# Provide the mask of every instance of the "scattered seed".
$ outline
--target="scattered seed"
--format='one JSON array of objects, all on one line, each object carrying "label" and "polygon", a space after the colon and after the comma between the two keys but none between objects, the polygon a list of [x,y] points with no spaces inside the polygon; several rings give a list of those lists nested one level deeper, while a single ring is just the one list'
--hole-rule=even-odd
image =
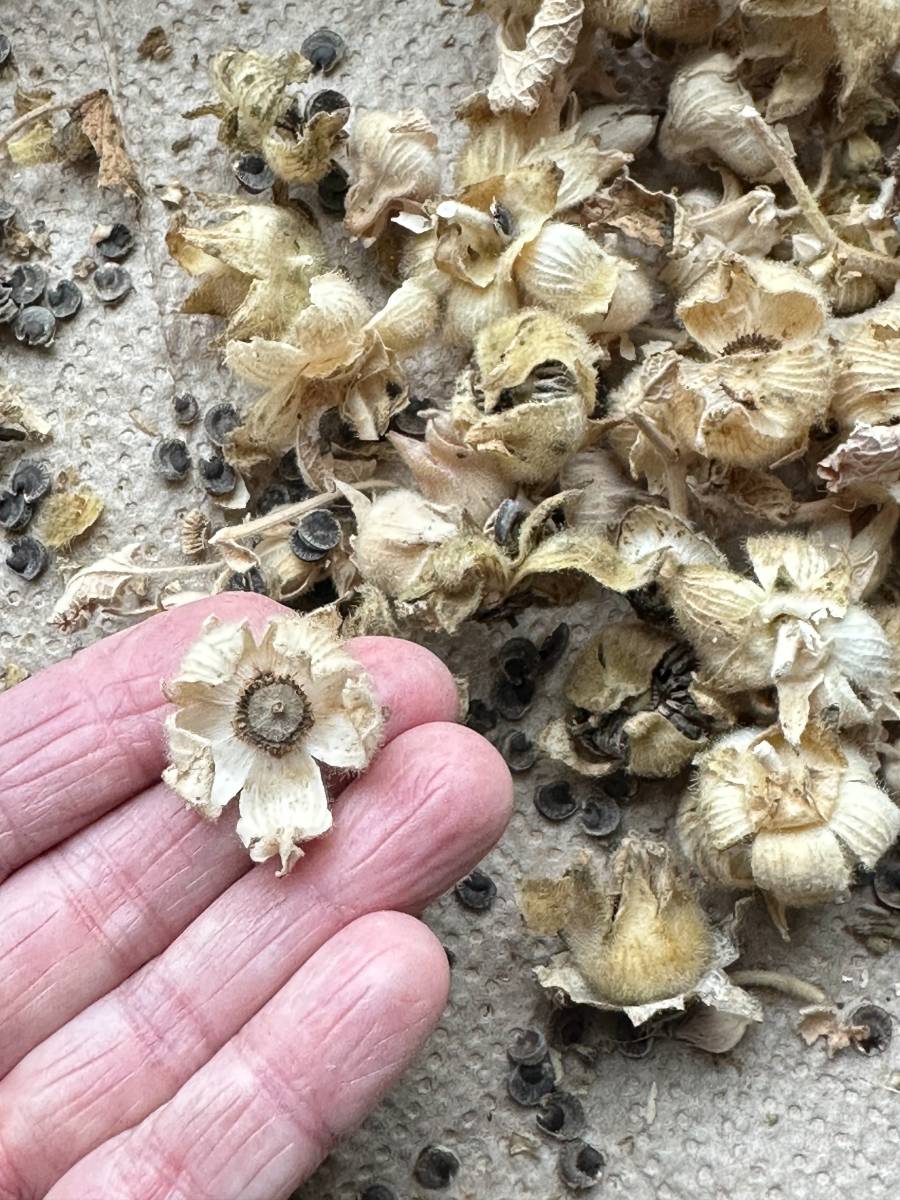
[{"label": "scattered seed", "polygon": [[507,1090],[510,1097],[514,1102],[524,1107],[534,1107],[540,1103],[541,1098],[554,1090],[556,1081],[554,1068],[548,1056],[537,1064],[517,1064],[507,1077]]},{"label": "scattered seed", "polygon": [[896,858],[886,857],[878,865],[875,871],[873,886],[876,897],[881,904],[892,909],[900,909],[900,863]]},{"label": "scattered seed", "polygon": [[277,508],[291,503],[291,494],[289,489],[286,485],[274,483],[270,485],[261,493],[256,502],[256,515],[265,515]]},{"label": "scattered seed", "polygon": [[259,194],[273,186],[275,179],[274,173],[262,157],[248,152],[232,162],[232,170],[241,187],[251,194]]},{"label": "scattered seed", "polygon": [[282,457],[279,463],[278,472],[282,479],[289,481],[303,481],[303,475],[298,462],[295,450],[289,450]]},{"label": "scattered seed", "polygon": [[541,1098],[540,1109],[535,1118],[537,1126],[549,1136],[564,1141],[570,1141],[580,1137],[586,1126],[585,1112],[581,1101],[575,1096],[566,1092],[554,1091]]},{"label": "scattered seed", "polygon": [[490,876],[477,868],[457,884],[454,890],[458,900],[467,908],[474,911],[485,911],[491,907],[497,895],[496,885]]},{"label": "scattered seed", "polygon": [[30,459],[24,459],[19,462],[12,475],[10,485],[12,491],[22,495],[28,504],[33,504],[45,497],[51,491],[51,481],[49,471],[45,463]]},{"label": "scattered seed", "polygon": [[12,47],[9,38],[4,34],[0,34],[0,68],[5,66],[9,60],[12,52]]},{"label": "scattered seed", "polygon": [[511,1063],[518,1065],[535,1065],[544,1061],[548,1054],[547,1042],[542,1032],[534,1028],[514,1028],[511,1032],[511,1040],[507,1047],[507,1055]]},{"label": "scattered seed", "polygon": [[442,1190],[448,1188],[459,1171],[460,1163],[456,1155],[447,1148],[436,1145],[431,1145],[424,1148],[417,1157],[413,1170],[414,1179],[423,1187],[433,1190]]},{"label": "scattered seed", "polygon": [[186,477],[191,466],[191,458],[187,447],[184,441],[180,439],[162,439],[155,444],[152,455],[152,464],[157,473],[165,479],[171,481],[180,481]]},{"label": "scattered seed", "polygon": [[570,626],[565,622],[560,622],[551,633],[544,638],[538,647],[539,665],[539,672],[546,673],[553,669],[561,660],[568,646],[570,639]]},{"label": "scattered seed", "polygon": [[537,674],[540,664],[539,652],[533,643],[525,637],[510,638],[499,650],[499,668],[502,676],[513,685],[520,685],[532,679]]},{"label": "scattered seed", "polygon": [[391,424],[396,431],[406,436],[419,438],[424,437],[427,424],[427,419],[420,414],[433,408],[433,401],[428,398],[422,398],[411,396],[405,408],[396,413],[392,419]]},{"label": "scattered seed", "polygon": [[317,191],[320,204],[325,211],[339,215],[343,215],[345,211],[345,200],[346,194],[349,189],[349,175],[339,164],[333,162],[329,171],[317,184]]},{"label": "scattered seed", "polygon": [[177,424],[184,427],[192,425],[196,420],[199,414],[199,407],[195,397],[192,393],[187,392],[175,395],[172,402],[173,406],[174,418]]},{"label": "scattered seed", "polygon": [[504,679],[500,679],[495,686],[493,698],[496,709],[503,718],[510,721],[516,721],[526,714],[534,700],[535,684],[531,679],[519,685],[515,685]]},{"label": "scattered seed", "polygon": [[252,567],[246,572],[234,572],[229,576],[224,591],[251,592],[266,595],[268,590],[262,572],[256,567]]},{"label": "scattered seed", "polygon": [[658,582],[654,581],[626,593],[625,596],[637,616],[651,623],[664,624],[671,621],[673,614],[663,589]]},{"label": "scattered seed", "polygon": [[442,944],[449,966],[451,970],[455,967],[457,959],[455,952],[448,946],[446,944]]},{"label": "scattered seed", "polygon": [[234,491],[237,483],[237,475],[234,469],[220,456],[213,456],[208,459],[201,457],[198,464],[199,471],[205,490],[211,495],[227,495]]},{"label": "scattered seed", "polygon": [[498,507],[494,516],[493,527],[493,536],[498,545],[505,546],[514,544],[516,532],[524,514],[521,504],[517,500],[506,498]]},{"label": "scattered seed", "polygon": [[46,298],[47,306],[56,318],[61,320],[70,318],[78,312],[82,305],[82,292],[72,280],[62,279],[47,290]]},{"label": "scattered seed", "polygon": [[577,810],[578,806],[569,783],[563,779],[542,784],[537,790],[534,797],[535,806],[540,814],[548,820],[558,822],[571,818]]},{"label": "scattered seed", "polygon": [[99,300],[106,304],[113,304],[122,300],[132,288],[132,281],[129,272],[123,267],[111,264],[107,264],[97,269],[92,276],[92,285]]},{"label": "scattered seed", "polygon": [[503,743],[502,753],[511,772],[516,773],[524,773],[532,768],[537,758],[537,750],[530,738],[522,730],[514,730],[508,734]]},{"label": "scattered seed", "polygon": [[6,282],[10,288],[12,299],[20,308],[35,304],[42,296],[47,284],[47,272],[41,265],[32,263],[28,263],[16,267]]},{"label": "scattered seed", "polygon": [[48,561],[47,550],[39,540],[31,536],[26,536],[13,542],[6,558],[6,565],[13,571],[28,582],[32,581],[38,578],[46,568]]},{"label": "scattered seed", "polygon": [[309,60],[313,67],[313,72],[321,72],[326,74],[333,70],[343,58],[347,47],[342,37],[334,31],[326,28],[319,28],[312,33],[301,43],[300,53]]},{"label": "scattered seed", "polygon": [[616,1049],[625,1057],[637,1060],[648,1056],[652,1050],[655,1040],[649,1026],[635,1027],[624,1013],[618,1013],[615,1030],[612,1036],[615,1042]]},{"label": "scattered seed", "polygon": [[229,403],[220,403],[207,410],[204,417],[204,429],[210,442],[217,447],[225,446],[230,432],[240,424],[240,419],[233,405]]},{"label": "scattered seed", "polygon": [[98,253],[106,259],[115,260],[124,259],[134,247],[134,237],[132,231],[125,225],[121,223],[113,223],[95,243]]},{"label": "scattered seed", "polygon": [[581,814],[580,821],[583,831],[592,837],[605,837],[613,833],[620,823],[621,819],[621,811],[617,802],[610,797],[598,794],[584,804]]},{"label": "scattered seed", "polygon": [[289,539],[290,546],[295,555],[302,561],[309,562],[319,561],[339,544],[341,533],[340,524],[331,512],[323,509],[311,511],[301,518]]},{"label": "scattered seed", "polygon": [[21,308],[13,324],[13,331],[17,339],[24,342],[30,346],[49,346],[55,337],[56,321],[50,309],[37,305]]},{"label": "scattered seed", "polygon": [[482,701],[474,698],[469,703],[468,715],[465,722],[466,726],[481,734],[486,734],[495,728],[497,724],[497,713]]},{"label": "scattered seed", "polygon": [[387,1186],[380,1184],[376,1184],[368,1186],[360,1195],[359,1200],[397,1200],[395,1192]]},{"label": "scattered seed", "polygon": [[584,1045],[589,1035],[589,1028],[595,1012],[584,1005],[571,1005],[553,1011],[548,1022],[548,1036],[550,1043],[559,1048],[566,1048]]},{"label": "scattered seed", "polygon": [[10,490],[0,494],[0,526],[10,532],[19,532],[25,529],[30,522],[33,512],[31,505],[23,494]]},{"label": "scattered seed", "polygon": [[572,1190],[585,1190],[592,1187],[600,1180],[606,1161],[605,1156],[598,1150],[579,1138],[565,1144],[560,1151],[558,1167],[560,1177],[563,1183]]},{"label": "scattered seed", "polygon": [[304,111],[305,122],[309,122],[318,112],[336,112],[350,107],[350,101],[341,93],[331,89],[324,89],[312,94],[307,100]]},{"label": "scattered seed", "polygon": [[620,802],[626,801],[633,798],[637,792],[638,786],[635,777],[623,771],[618,771],[597,780],[596,787],[608,796]]},{"label": "scattered seed", "polygon": [[893,1025],[891,1016],[886,1010],[877,1005],[865,1004],[856,1008],[849,1016],[849,1023],[854,1026],[867,1026],[869,1031],[866,1037],[854,1041],[854,1046],[860,1053],[870,1056],[883,1054],[888,1048],[892,1039]]}]

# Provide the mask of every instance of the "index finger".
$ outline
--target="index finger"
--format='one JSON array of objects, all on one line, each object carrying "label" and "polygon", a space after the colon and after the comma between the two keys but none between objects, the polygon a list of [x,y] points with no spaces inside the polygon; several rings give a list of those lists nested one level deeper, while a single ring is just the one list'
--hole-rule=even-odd
[{"label": "index finger", "polygon": [[[0,727],[7,735],[0,751],[0,881],[17,868],[158,780],[165,763],[166,749],[162,717],[166,704],[161,691],[161,680],[175,672],[185,652],[211,613],[228,622],[247,619],[255,632],[285,609],[268,598],[250,593],[226,593],[169,611],[102,641],[0,695]],[[385,735],[391,737],[414,724],[452,718],[456,692],[449,672],[429,651],[400,642],[409,653],[404,655],[405,689],[399,689]],[[367,669],[390,658],[390,639],[366,638],[356,643]]]}]

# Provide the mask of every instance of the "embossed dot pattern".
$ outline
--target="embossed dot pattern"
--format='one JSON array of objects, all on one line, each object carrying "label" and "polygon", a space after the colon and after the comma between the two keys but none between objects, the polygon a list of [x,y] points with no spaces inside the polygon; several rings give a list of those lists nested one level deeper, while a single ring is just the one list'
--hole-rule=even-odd
[{"label": "embossed dot pattern", "polygon": [[[152,190],[173,177],[198,190],[235,191],[229,156],[216,143],[214,121],[185,122],[179,115],[208,96],[204,64],[227,43],[275,51],[295,48],[323,19],[347,41],[347,56],[328,81],[358,106],[422,107],[439,128],[446,166],[460,134],[448,126],[452,110],[492,70],[493,32],[486,18],[465,16],[465,0],[338,0],[324,12],[301,0],[236,3],[37,0],[3,6],[3,29],[13,42],[22,84],[50,86],[60,98],[110,86],[122,109],[127,139],[147,194],[138,220],[130,203],[98,190],[90,170],[50,166],[5,173],[0,186],[3,199],[17,205],[22,223],[42,217],[51,233],[50,278],[63,278],[90,249],[93,226],[122,220],[136,231],[136,245],[127,262],[135,287],[119,306],[102,306],[86,286],[83,311],[61,327],[51,350],[37,353],[5,338],[0,349],[12,384],[53,423],[55,437],[41,452],[56,470],[72,466],[107,502],[103,518],[70,555],[79,564],[137,539],[159,560],[176,553],[179,514],[209,504],[193,473],[184,484],[162,487],[150,464],[155,437],[184,437],[195,460],[207,450],[201,423],[181,430],[172,419],[172,395],[190,390],[203,410],[215,403],[247,404],[251,394],[225,370],[209,341],[215,322],[176,313],[188,283],[166,254],[163,238],[169,215]],[[898,1067],[899,1037],[881,1059],[848,1052],[829,1061],[820,1047],[806,1048],[796,1034],[796,1003],[766,992],[766,1022],[718,1061],[678,1043],[662,1041],[641,1061],[610,1054],[590,1066],[569,1055],[559,1085],[585,1100],[587,1139],[609,1159],[601,1194],[631,1200],[817,1200],[846,1194],[877,1200],[895,1193],[897,1096],[885,1087]],[[513,1105],[505,1090],[509,1030],[543,1023],[547,1010],[529,971],[553,944],[524,934],[513,896],[522,874],[559,872],[589,841],[574,822],[550,826],[532,806],[534,789],[558,775],[558,768],[541,760],[517,782],[517,809],[503,844],[482,864],[498,885],[498,898],[488,913],[472,915],[447,895],[426,917],[455,957],[451,1001],[440,1026],[404,1082],[297,1194],[297,1200],[354,1200],[374,1180],[391,1186],[403,1200],[428,1200],[410,1174],[417,1155],[428,1144],[445,1145],[460,1157],[460,1171],[445,1194],[450,1200],[566,1200],[556,1169],[558,1146],[536,1132],[532,1112]],[[790,948],[753,912],[745,941],[745,965],[791,969],[852,1006],[867,999],[899,1014],[896,958],[870,956],[846,931],[847,908],[796,915]],[[63,583],[58,557],[36,586],[0,569],[0,658],[36,670],[96,638],[104,624],[64,638],[45,623]],[[433,642],[456,673],[471,673],[472,695],[486,700],[492,683],[491,654],[509,635],[544,636],[565,615],[576,650],[608,605],[595,596],[574,610],[527,613],[514,630],[473,627],[463,643]],[[364,251],[341,236],[339,223],[326,215],[321,222],[334,265],[346,270],[376,302],[385,291]],[[664,830],[679,786],[674,783],[627,805],[613,844],[629,829]],[[445,396],[458,358],[431,352],[411,364],[412,391],[419,396]],[[558,701],[566,660],[541,682],[541,697],[521,726],[534,737]],[[136,46],[154,24],[164,25],[175,51],[165,62],[138,61]],[[11,120],[15,75],[0,76],[0,123]],[[0,484],[12,468],[10,451],[0,451]],[[500,741],[512,727],[502,720],[491,736]],[[191,142],[177,153],[170,147],[188,134]]]}]

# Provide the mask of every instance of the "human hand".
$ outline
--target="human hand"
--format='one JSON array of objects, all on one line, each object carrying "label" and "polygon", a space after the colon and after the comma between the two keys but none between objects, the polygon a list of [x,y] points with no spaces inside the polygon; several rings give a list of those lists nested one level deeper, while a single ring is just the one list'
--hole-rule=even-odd
[{"label": "human hand", "polygon": [[457,700],[451,674],[430,652],[405,641],[364,637],[351,644],[389,710],[385,744],[366,774],[349,783],[338,800],[333,832],[311,845],[291,876],[275,879],[273,863],[253,867],[227,816],[215,826],[201,820],[158,780],[165,760],[161,679],[172,674],[209,613],[259,629],[280,607],[260,596],[229,594],[174,610],[85,650],[0,697],[0,1200],[275,1200],[288,1195],[400,1075],[440,1017],[449,985],[446,954],[430,932],[412,916],[469,871],[499,837],[511,811],[511,783],[504,762],[486,740],[453,722]]}]

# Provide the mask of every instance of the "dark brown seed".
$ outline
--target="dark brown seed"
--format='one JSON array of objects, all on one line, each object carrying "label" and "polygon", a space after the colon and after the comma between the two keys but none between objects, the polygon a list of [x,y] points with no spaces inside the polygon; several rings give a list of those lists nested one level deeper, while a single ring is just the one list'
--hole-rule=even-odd
[{"label": "dark brown seed", "polygon": [[865,1037],[854,1041],[854,1046],[860,1053],[870,1056],[883,1054],[888,1048],[892,1039],[892,1018],[886,1010],[876,1005],[865,1004],[856,1008],[849,1016],[849,1023],[854,1026],[866,1026],[869,1032]]},{"label": "dark brown seed", "polygon": [[535,1118],[537,1126],[549,1136],[562,1141],[568,1141],[580,1137],[586,1126],[585,1112],[581,1101],[570,1093],[555,1090],[541,1098],[540,1109]]},{"label": "dark brown seed", "polygon": [[592,837],[605,837],[613,833],[620,823],[621,819],[621,811],[616,801],[610,797],[598,795],[584,803],[580,820],[583,831]]},{"label": "dark brown seed", "polygon": [[120,260],[125,258],[134,247],[134,237],[132,231],[125,225],[121,223],[115,223],[110,228],[107,235],[95,243],[96,249],[102,257],[112,260]]},{"label": "dark brown seed", "polygon": [[61,320],[70,318],[78,312],[82,305],[82,292],[74,282],[64,278],[48,289],[46,297],[47,306],[56,318]]},{"label": "dark brown seed", "polygon": [[28,504],[33,504],[45,497],[51,491],[51,484],[50,473],[45,463],[35,460],[23,459],[17,465],[11,478],[10,485],[12,491],[22,495]]},{"label": "dark brown seed", "polygon": [[192,393],[187,392],[175,395],[172,402],[175,422],[179,425],[185,427],[192,425],[196,420],[199,414],[199,407],[195,397]]},{"label": "dark brown seed", "polygon": [[413,1168],[413,1175],[417,1183],[428,1190],[443,1190],[449,1187],[459,1170],[460,1164],[456,1155],[447,1148],[435,1145],[431,1145],[424,1148],[418,1156]]},{"label": "dark brown seed", "polygon": [[33,305],[21,309],[18,314],[13,324],[13,331],[17,339],[24,342],[30,346],[48,346],[52,343],[55,333],[56,321],[50,310],[42,306]]},{"label": "dark brown seed", "polygon": [[535,1028],[514,1028],[511,1032],[511,1039],[507,1047],[507,1055],[511,1063],[518,1065],[534,1065],[540,1063],[547,1057],[548,1051],[546,1040],[542,1032]]},{"label": "dark brown seed", "polygon": [[517,686],[512,684],[506,679],[500,679],[495,686],[493,697],[494,705],[498,713],[505,719],[511,721],[516,721],[526,714],[534,700],[535,686],[533,680],[528,680]]},{"label": "dark brown seed", "polygon": [[240,423],[240,418],[234,406],[229,403],[220,403],[207,410],[204,417],[204,429],[209,440],[214,446],[221,447],[225,445],[229,435]]},{"label": "dark brown seed", "polygon": [[522,730],[514,730],[507,735],[503,742],[502,753],[511,772],[516,773],[524,773],[532,768],[537,758],[537,750],[530,738]]},{"label": "dark brown seed", "polygon": [[309,60],[313,67],[313,71],[327,74],[335,68],[344,56],[346,48],[345,43],[341,36],[334,31],[326,28],[320,28],[307,36],[301,44],[300,53]]},{"label": "dark brown seed", "polygon": [[433,400],[411,396],[405,408],[394,414],[391,423],[392,428],[406,436],[418,438],[424,437],[428,419],[420,414],[433,408]]},{"label": "dark brown seed", "polygon": [[47,550],[39,540],[29,535],[13,542],[6,558],[6,565],[14,572],[27,581],[32,581],[39,577],[46,568],[48,561]]},{"label": "dark brown seed", "polygon": [[132,288],[132,282],[130,274],[124,267],[112,264],[108,264],[97,269],[93,274],[91,280],[93,288],[98,299],[104,304],[114,304],[122,300]]},{"label": "dark brown seed", "polygon": [[597,780],[596,787],[605,794],[618,802],[623,802],[633,798],[637,794],[638,787],[636,779],[624,771],[618,771]]},{"label": "dark brown seed", "polygon": [[241,187],[251,194],[259,194],[273,186],[275,179],[274,173],[263,158],[259,155],[248,153],[241,156],[232,163],[232,170]]},{"label": "dark brown seed", "polygon": [[586,1190],[593,1187],[600,1180],[606,1161],[605,1156],[598,1150],[579,1138],[565,1144],[561,1149],[558,1166],[560,1178],[567,1187],[573,1190]]},{"label": "dark brown seed", "polygon": [[291,503],[291,496],[289,488],[282,484],[270,484],[260,495],[256,502],[256,515],[265,515],[277,508]]},{"label": "dark brown seed", "polygon": [[873,885],[875,895],[879,902],[886,907],[893,909],[900,909],[900,860],[891,854],[882,859],[877,865],[874,876]]},{"label": "dark brown seed", "polygon": [[545,673],[553,669],[561,660],[568,646],[570,639],[570,626],[565,622],[560,622],[552,632],[545,637],[538,647],[539,663],[539,672]]},{"label": "dark brown seed", "polygon": [[332,163],[331,169],[317,184],[317,192],[320,205],[327,212],[337,215],[343,215],[345,211],[345,202],[346,194],[349,189],[349,177],[346,171],[337,163]]},{"label": "dark brown seed", "polygon": [[542,784],[537,790],[534,797],[535,806],[540,814],[547,820],[557,822],[569,819],[577,810],[578,806],[569,783],[563,779]]},{"label": "dark brown seed", "polygon": [[507,1090],[510,1097],[514,1102],[524,1107],[532,1107],[539,1104],[543,1096],[553,1091],[556,1083],[555,1072],[551,1061],[548,1057],[536,1064],[517,1064],[507,1077]]},{"label": "dark brown seed", "polygon": [[0,495],[0,526],[10,532],[19,532],[25,529],[30,522],[33,512],[31,505],[22,493],[14,491],[6,491]]},{"label": "dark brown seed", "polygon": [[320,560],[339,544],[341,533],[340,523],[330,511],[323,509],[318,509],[304,515],[290,536],[289,543],[294,554],[303,561],[312,562]]},{"label": "dark brown seed", "polygon": [[321,112],[336,112],[350,107],[350,101],[341,93],[331,89],[324,89],[312,94],[307,101],[304,110],[304,118],[307,123],[316,115]]},{"label": "dark brown seed", "polygon": [[44,293],[47,283],[47,272],[41,265],[32,263],[26,263],[15,268],[6,282],[9,287],[13,301],[21,308],[36,304]]},{"label": "dark brown seed", "polygon": [[475,699],[470,701],[465,725],[481,734],[486,734],[495,728],[497,724],[497,713],[481,700]]},{"label": "dark brown seed", "polygon": [[507,497],[498,507],[494,516],[493,527],[493,535],[496,542],[501,546],[513,546],[518,528],[524,516],[524,511],[520,502]]},{"label": "dark brown seed", "polygon": [[214,456],[208,459],[200,458],[198,465],[199,472],[205,489],[210,495],[228,495],[234,491],[237,483],[237,475],[234,469],[219,456]]},{"label": "dark brown seed", "polygon": [[152,454],[152,464],[156,472],[163,478],[169,481],[180,481],[186,477],[191,466],[191,458],[185,442],[179,439],[165,439],[157,442],[154,447]]},{"label": "dark brown seed", "polygon": [[489,875],[477,868],[465,878],[458,883],[454,889],[458,900],[467,908],[474,911],[485,911],[491,907],[497,895],[496,885]]},{"label": "dark brown seed", "polygon": [[256,567],[252,567],[246,572],[233,572],[229,577],[224,590],[229,591],[249,592],[266,595],[267,591],[266,583],[262,572]]},{"label": "dark brown seed", "polygon": [[519,637],[510,639],[499,649],[499,668],[502,676],[513,685],[519,685],[535,677],[540,667],[540,659],[538,650],[528,638]]}]

